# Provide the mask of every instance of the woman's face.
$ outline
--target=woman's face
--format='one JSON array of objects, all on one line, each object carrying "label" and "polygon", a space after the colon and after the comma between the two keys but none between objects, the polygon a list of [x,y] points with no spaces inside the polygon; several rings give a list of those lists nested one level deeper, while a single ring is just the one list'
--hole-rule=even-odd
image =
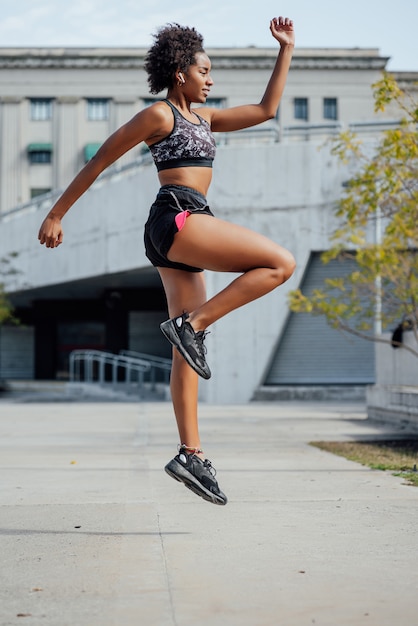
[{"label": "woman's face", "polygon": [[191,65],[187,71],[183,74],[185,81],[181,88],[182,90],[191,102],[201,103],[205,103],[210,91],[213,81],[210,74],[211,68],[211,63],[209,58],[204,52],[200,52],[195,55],[195,64]]}]

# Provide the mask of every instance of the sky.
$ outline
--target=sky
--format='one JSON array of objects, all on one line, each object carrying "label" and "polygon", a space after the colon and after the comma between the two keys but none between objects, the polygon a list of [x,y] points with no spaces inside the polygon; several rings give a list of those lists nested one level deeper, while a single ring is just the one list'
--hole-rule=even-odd
[{"label": "sky", "polygon": [[391,57],[387,67],[390,70],[407,70],[418,71],[418,2],[411,0],[350,0],[341,3],[334,0],[215,0],[203,2],[188,0],[2,0],[0,23],[0,47],[59,47],[82,46],[104,47],[123,46],[148,47],[152,42],[152,35],[160,25],[172,22],[194,27],[203,34],[205,47],[245,47],[250,45],[268,47],[276,45],[268,29],[270,18],[280,15],[289,16],[294,20],[297,46],[302,48],[341,47],[379,48],[381,56]]}]

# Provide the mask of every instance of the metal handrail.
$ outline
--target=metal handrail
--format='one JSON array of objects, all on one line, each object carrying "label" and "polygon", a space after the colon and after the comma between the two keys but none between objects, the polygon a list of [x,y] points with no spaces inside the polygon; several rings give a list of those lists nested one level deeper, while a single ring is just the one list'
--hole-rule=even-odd
[{"label": "metal handrail", "polygon": [[294,133],[299,133],[303,135],[308,132],[322,132],[326,131],[334,133],[339,132],[343,129],[343,123],[336,121],[331,121],[329,122],[316,123],[296,124],[288,125],[283,127],[283,134]]},{"label": "metal handrail", "polygon": [[348,128],[353,131],[358,132],[364,129],[371,129],[376,131],[380,131],[383,129],[390,129],[398,127],[401,123],[401,120],[387,119],[381,120],[376,120],[354,121],[349,123]]},{"label": "metal handrail", "polygon": [[125,349],[119,352],[120,355],[126,356],[145,361],[148,363],[150,363],[161,366],[162,368],[170,370],[172,362],[170,358],[160,357],[153,355],[132,350]]},{"label": "metal handrail", "polygon": [[158,372],[161,372],[164,383],[168,384],[172,365],[171,359],[156,356],[131,350],[121,350],[119,354],[141,360],[147,362],[150,366],[150,381],[153,387],[155,388]]},{"label": "metal handrail", "polygon": [[[121,369],[124,373],[124,383],[128,385],[136,382],[139,390],[142,390],[144,383],[144,374],[151,371],[151,366],[149,362],[137,358],[100,351],[94,350],[75,350],[70,353],[69,362],[69,376],[70,382],[77,382],[96,383],[100,385],[104,385],[110,382],[114,385],[120,381],[119,376]],[[136,373],[136,380],[133,379],[133,373]],[[111,366],[106,369],[106,365]]]}]

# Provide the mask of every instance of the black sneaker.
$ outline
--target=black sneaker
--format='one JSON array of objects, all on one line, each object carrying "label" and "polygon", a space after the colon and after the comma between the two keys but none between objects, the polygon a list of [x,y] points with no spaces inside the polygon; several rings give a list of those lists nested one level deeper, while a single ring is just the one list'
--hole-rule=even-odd
[{"label": "black sneaker", "polygon": [[221,505],[226,505],[227,501],[225,494],[221,491],[215,478],[216,472],[208,458],[204,461],[194,454],[188,454],[180,448],[179,452],[165,467],[165,471],[173,478],[183,483],[187,487],[205,500],[214,504]]},{"label": "black sneaker", "polygon": [[203,343],[206,333],[202,331],[195,332],[190,323],[186,321],[189,316],[188,312],[182,315],[168,320],[159,325],[161,330],[165,336],[178,350],[188,363],[203,379],[208,379],[212,376],[210,370],[205,358],[206,349]]}]

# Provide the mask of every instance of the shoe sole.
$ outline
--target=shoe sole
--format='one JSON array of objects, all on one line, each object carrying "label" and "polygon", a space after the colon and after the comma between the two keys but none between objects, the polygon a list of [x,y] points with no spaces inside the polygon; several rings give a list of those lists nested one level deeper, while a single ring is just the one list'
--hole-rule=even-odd
[{"label": "shoe sole", "polygon": [[160,328],[162,332],[166,338],[180,353],[193,370],[199,375],[203,378],[207,380],[211,377],[211,372],[208,373],[201,370],[191,358],[187,351],[184,348],[178,335],[173,328],[171,320],[169,320],[160,324]]},{"label": "shoe sole", "polygon": [[200,482],[196,480],[190,472],[174,459],[165,466],[165,470],[167,474],[176,480],[182,483],[193,492],[207,501],[217,505],[226,505],[227,501],[222,499],[218,496],[207,490],[202,486]]}]

